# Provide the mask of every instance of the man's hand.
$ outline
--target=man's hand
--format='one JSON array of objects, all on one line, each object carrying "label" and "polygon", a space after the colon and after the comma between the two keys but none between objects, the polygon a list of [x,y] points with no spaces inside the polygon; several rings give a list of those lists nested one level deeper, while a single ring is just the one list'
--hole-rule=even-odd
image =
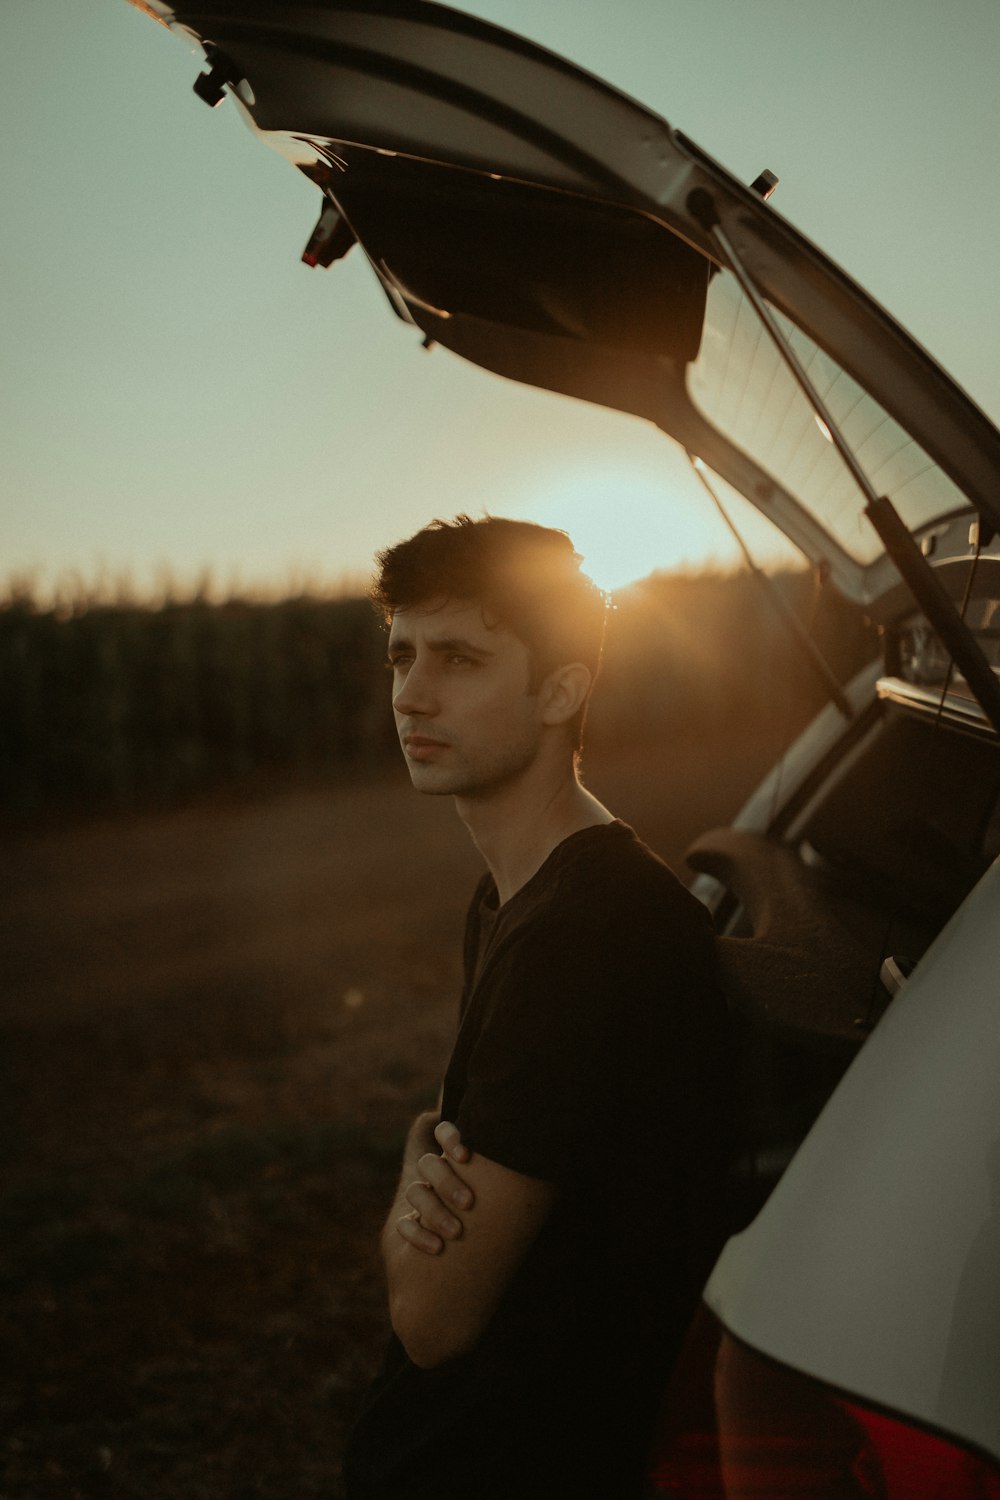
[{"label": "man's hand", "polygon": [[429,1255],[440,1254],[448,1240],[458,1239],[463,1233],[463,1221],[459,1214],[468,1212],[474,1206],[474,1194],[455,1168],[455,1164],[467,1163],[471,1157],[470,1151],[462,1142],[457,1126],[448,1121],[439,1121],[432,1133],[442,1153],[427,1152],[416,1161],[419,1178],[407,1185],[404,1199],[412,1206],[411,1211],[396,1220],[395,1230],[408,1244]]}]

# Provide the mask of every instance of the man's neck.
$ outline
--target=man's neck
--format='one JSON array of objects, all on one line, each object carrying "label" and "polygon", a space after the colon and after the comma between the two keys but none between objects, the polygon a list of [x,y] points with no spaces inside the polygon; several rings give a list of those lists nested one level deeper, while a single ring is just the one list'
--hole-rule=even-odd
[{"label": "man's neck", "polygon": [[456,809],[493,875],[501,905],[506,902],[535,874],[558,844],[583,829],[613,822],[613,815],[579,783],[573,766],[547,775],[536,766],[524,777],[485,796],[473,798],[456,797]]}]

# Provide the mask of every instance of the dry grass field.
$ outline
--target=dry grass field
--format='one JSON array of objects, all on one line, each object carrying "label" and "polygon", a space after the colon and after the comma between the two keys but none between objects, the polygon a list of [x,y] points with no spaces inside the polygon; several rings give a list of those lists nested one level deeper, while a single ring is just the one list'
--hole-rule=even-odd
[{"label": "dry grass field", "polygon": [[[223,802],[125,821],[90,822],[7,839],[0,937],[0,1187],[0,1272],[4,1285],[0,1390],[4,1450],[0,1500],[117,1496],[117,1500],[334,1500],[343,1433],[377,1358],[385,1327],[374,1239],[409,1118],[433,1099],[447,1053],[458,988],[458,951],[464,907],[480,865],[448,802],[414,796],[401,769],[398,777],[341,788],[287,792],[254,803]],[[726,747],[690,744],[592,758],[587,783],[678,869],[690,838],[731,815],[779,750],[775,726]]]}]

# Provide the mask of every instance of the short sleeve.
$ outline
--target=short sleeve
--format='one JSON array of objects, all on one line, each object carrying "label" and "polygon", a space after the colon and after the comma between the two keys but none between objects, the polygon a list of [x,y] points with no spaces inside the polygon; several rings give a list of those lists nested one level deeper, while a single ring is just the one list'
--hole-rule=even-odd
[{"label": "short sleeve", "polygon": [[612,1167],[623,1138],[655,1156],[674,1146],[695,1160],[721,1123],[720,1094],[726,1087],[727,1025],[715,981],[711,925],[706,913],[680,886],[662,881],[639,892],[615,893],[605,888],[602,900],[581,900],[555,922],[549,917],[518,930],[491,961],[478,987],[479,1029],[466,1061],[465,1086],[455,1119],[469,1147],[517,1171],[561,1185]]},{"label": "short sleeve", "polygon": [[581,943],[579,933],[562,924],[519,931],[496,955],[482,981],[477,1002],[483,1006],[480,1030],[467,1064],[467,1080],[456,1123],[470,1148],[516,1171],[559,1184],[575,1173],[585,1150],[593,1101],[600,1090],[608,1032],[619,987],[601,962],[594,963],[593,943]]}]

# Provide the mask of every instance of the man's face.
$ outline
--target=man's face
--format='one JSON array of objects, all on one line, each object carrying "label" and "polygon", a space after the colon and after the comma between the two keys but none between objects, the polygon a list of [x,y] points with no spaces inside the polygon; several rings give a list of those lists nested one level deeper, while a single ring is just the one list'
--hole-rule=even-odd
[{"label": "man's face", "polygon": [[413,785],[424,793],[479,797],[517,778],[534,761],[541,743],[542,727],[539,697],[529,692],[530,660],[528,648],[506,626],[486,624],[479,602],[432,600],[427,606],[398,611],[393,618],[387,651],[393,671],[393,707],[397,729]]}]

